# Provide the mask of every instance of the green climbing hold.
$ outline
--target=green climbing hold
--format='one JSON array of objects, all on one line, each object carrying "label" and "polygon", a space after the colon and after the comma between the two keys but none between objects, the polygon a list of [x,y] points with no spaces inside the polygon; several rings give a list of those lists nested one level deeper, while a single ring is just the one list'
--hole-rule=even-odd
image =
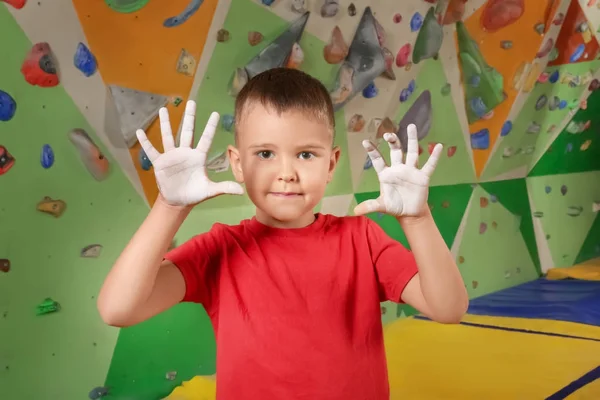
[{"label": "green climbing hold", "polygon": [[413,63],[417,64],[421,61],[430,58],[436,58],[441,47],[443,39],[443,30],[434,13],[434,7],[431,7],[425,16],[423,24],[419,32],[415,43],[412,57]]},{"label": "green climbing hold", "polygon": [[450,94],[451,92],[451,85],[450,83],[446,83],[442,88],[441,90],[441,94],[444,96],[446,96]]},{"label": "green climbing hold", "polygon": [[137,11],[145,6],[150,0],[105,0],[105,3],[112,9],[117,12],[124,13],[131,13]]},{"label": "green climbing hold", "polygon": [[50,298],[46,298],[43,302],[36,307],[36,315],[42,315],[51,313],[59,311],[61,307],[59,303],[55,301]]}]

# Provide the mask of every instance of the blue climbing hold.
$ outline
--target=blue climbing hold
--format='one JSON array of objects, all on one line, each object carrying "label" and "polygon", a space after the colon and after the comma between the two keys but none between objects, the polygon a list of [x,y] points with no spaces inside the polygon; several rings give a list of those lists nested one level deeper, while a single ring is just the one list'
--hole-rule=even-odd
[{"label": "blue climbing hold", "polygon": [[572,143],[568,143],[566,147],[566,152],[571,152],[573,149],[573,145]]},{"label": "blue climbing hold", "polygon": [[221,125],[226,131],[231,132],[234,124],[234,118],[233,116],[229,114],[225,114],[222,119],[221,121]]},{"label": "blue climbing hold", "polygon": [[407,88],[411,95],[413,93],[416,88],[416,83],[414,79],[412,79],[409,83],[408,88]]},{"label": "blue climbing hold", "polygon": [[558,105],[558,108],[562,110],[563,109],[567,106],[567,101],[565,100],[561,100]]},{"label": "blue climbing hold", "polygon": [[585,51],[585,44],[579,44],[576,48],[572,55],[570,57],[570,62],[573,63],[577,62],[583,55]]},{"label": "blue climbing hold", "polygon": [[81,71],[86,77],[89,77],[95,73],[97,69],[97,62],[95,57],[86,45],[80,42],[77,47],[74,57],[74,63],[75,67]]},{"label": "blue climbing hold", "polygon": [[479,87],[481,79],[480,75],[472,75],[469,81],[469,83],[472,87],[476,88]]},{"label": "blue climbing hold", "polygon": [[94,400],[96,400],[109,394],[109,390],[108,387],[96,387],[90,391],[88,395],[89,399]]},{"label": "blue climbing hold", "polygon": [[143,170],[147,171],[151,169],[152,165],[151,161],[150,161],[145,152],[141,147],[138,156],[140,165]]},{"label": "blue climbing hold", "polygon": [[501,129],[501,136],[503,137],[508,135],[511,131],[513,126],[511,121],[507,120],[508,121],[505,121]]},{"label": "blue climbing hold", "polygon": [[545,193],[547,194],[551,193],[552,189],[550,186],[545,186]]},{"label": "blue climbing hold", "polygon": [[51,167],[54,163],[55,158],[53,150],[49,144],[45,144],[42,148],[41,157],[41,164],[43,168],[47,169]]},{"label": "blue climbing hold", "polygon": [[556,83],[558,81],[560,74],[558,70],[555,70],[550,76],[548,79],[550,83]]},{"label": "blue climbing hold", "polygon": [[367,156],[366,160],[363,167],[363,170],[367,170],[371,168],[372,168],[372,162],[369,156]]},{"label": "blue climbing hold", "polygon": [[164,26],[169,28],[178,26],[184,23],[199,9],[203,2],[203,0],[191,0],[184,10],[179,14],[175,16],[166,19],[163,23]]},{"label": "blue climbing hold", "polygon": [[262,4],[267,6],[271,6],[274,2],[276,0],[262,0]]},{"label": "blue climbing hold", "polygon": [[488,111],[487,112],[487,107],[482,98],[480,97],[474,97],[468,101],[469,106],[472,111],[480,118],[482,118]]},{"label": "blue climbing hold", "polygon": [[16,110],[16,102],[11,95],[4,91],[0,90],[0,121],[8,121],[12,119],[15,114]]},{"label": "blue climbing hold", "polygon": [[484,150],[489,148],[490,142],[490,136],[489,131],[486,127],[477,132],[470,135],[471,141],[471,145],[472,149]]},{"label": "blue climbing hold", "polygon": [[362,93],[364,97],[368,99],[371,98],[375,97],[378,93],[378,91],[374,83],[372,82],[371,82],[363,89]]},{"label": "blue climbing hold", "polygon": [[490,195],[490,200],[492,203],[496,203],[498,200],[497,195],[493,194]]},{"label": "blue climbing hold", "polygon": [[410,96],[411,93],[410,92],[408,89],[402,89],[401,93],[399,98],[400,102],[404,102],[407,101]]},{"label": "blue climbing hold", "polygon": [[423,19],[422,15],[418,12],[416,12],[412,17],[410,23],[410,27],[412,32],[414,32],[420,29],[423,23]]}]

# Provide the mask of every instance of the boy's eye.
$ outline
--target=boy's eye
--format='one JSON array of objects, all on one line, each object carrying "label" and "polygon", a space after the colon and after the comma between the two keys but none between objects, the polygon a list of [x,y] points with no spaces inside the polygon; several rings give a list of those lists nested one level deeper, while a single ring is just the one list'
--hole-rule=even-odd
[{"label": "boy's eye", "polygon": [[260,151],[256,154],[260,157],[258,158],[266,159],[271,158],[272,154],[272,152],[270,151],[264,150],[266,151]]},{"label": "boy's eye", "polygon": [[305,159],[310,159],[314,157],[314,155],[310,152],[302,152],[299,154],[300,158]]}]

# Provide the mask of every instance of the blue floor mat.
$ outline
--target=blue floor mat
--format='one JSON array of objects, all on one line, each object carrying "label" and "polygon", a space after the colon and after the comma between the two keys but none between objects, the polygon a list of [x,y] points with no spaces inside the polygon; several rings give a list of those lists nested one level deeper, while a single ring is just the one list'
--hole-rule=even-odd
[{"label": "blue floor mat", "polygon": [[490,294],[471,300],[468,313],[476,315],[547,319],[573,322],[591,325],[600,326],[600,281],[587,281],[571,279],[559,280],[549,280],[541,278],[536,280]]}]

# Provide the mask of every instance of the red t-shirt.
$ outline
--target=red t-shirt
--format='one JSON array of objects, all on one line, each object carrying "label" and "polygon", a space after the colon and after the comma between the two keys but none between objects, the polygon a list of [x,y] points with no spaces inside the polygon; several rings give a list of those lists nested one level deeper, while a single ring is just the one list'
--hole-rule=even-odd
[{"label": "red t-shirt", "polygon": [[198,235],[165,255],[182,271],[186,284],[186,293],[183,301],[202,303],[213,324],[217,345],[217,400],[389,400],[389,387],[379,302],[389,300],[401,303],[401,295],[406,285],[417,272],[416,262],[411,252],[385,234],[379,226],[366,217],[340,217],[318,214],[316,221],[308,227],[296,229],[281,229],[265,226],[254,218],[233,226],[215,224],[209,232]]}]

